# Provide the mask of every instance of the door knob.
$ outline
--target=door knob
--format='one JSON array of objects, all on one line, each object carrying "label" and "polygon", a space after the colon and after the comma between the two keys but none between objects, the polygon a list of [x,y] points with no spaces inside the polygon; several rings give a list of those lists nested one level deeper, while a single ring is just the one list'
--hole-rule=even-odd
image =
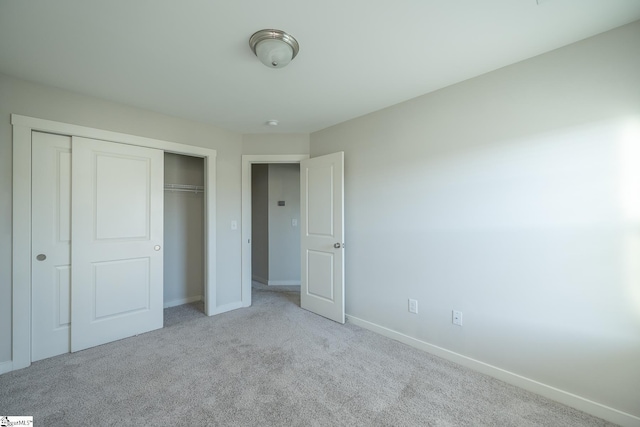
[{"label": "door knob", "polygon": [[161,248],[161,246],[159,245],[155,245],[154,248],[155,251],[159,251]]},{"label": "door knob", "polygon": [[334,248],[338,249],[342,246],[341,245],[340,243],[336,243],[332,246],[334,246]]},{"label": "door knob", "polygon": [[36,258],[38,261],[42,261],[46,260],[46,255],[44,254],[38,254],[36,257]]}]

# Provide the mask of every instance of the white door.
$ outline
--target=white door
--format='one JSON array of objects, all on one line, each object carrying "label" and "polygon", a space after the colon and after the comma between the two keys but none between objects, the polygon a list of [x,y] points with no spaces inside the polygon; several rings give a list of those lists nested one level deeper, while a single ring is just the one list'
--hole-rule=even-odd
[{"label": "white door", "polygon": [[66,136],[32,132],[32,262],[32,349],[31,360],[35,361],[65,353],[70,352],[70,308],[71,220],[70,214],[71,204],[71,138]]},{"label": "white door", "polygon": [[76,351],[163,327],[163,151],[136,146],[72,137],[72,144],[72,276],[72,309],[71,350]]},{"label": "white door", "polygon": [[340,323],[345,323],[344,296],[344,183],[344,152],[340,152],[301,161],[301,225],[302,229],[301,246],[302,255],[301,276],[301,307]]}]

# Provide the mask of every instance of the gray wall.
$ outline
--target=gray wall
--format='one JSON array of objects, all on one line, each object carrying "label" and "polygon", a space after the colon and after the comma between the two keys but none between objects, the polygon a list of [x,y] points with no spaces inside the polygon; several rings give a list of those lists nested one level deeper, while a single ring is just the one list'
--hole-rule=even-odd
[{"label": "gray wall", "polygon": [[242,136],[243,146],[243,154],[260,155],[283,154],[309,154],[310,134],[291,134],[269,133],[267,134],[246,134]]},{"label": "gray wall", "polygon": [[223,130],[210,125],[189,121],[36,84],[0,75],[0,326],[0,363],[11,359],[11,320],[11,211],[12,131],[10,120],[11,113],[148,137],[205,147],[217,150],[217,272],[217,304],[222,305],[241,301],[240,272],[240,230],[231,230],[230,224],[232,220],[240,222],[241,180],[241,170],[242,138],[240,134]]},{"label": "gray wall", "polygon": [[[300,254],[300,168],[299,164],[269,164],[269,186],[269,284],[293,285],[299,284],[301,275]],[[278,201],[284,201],[286,206],[278,206]],[[296,226],[292,225],[292,220],[296,221]]]},{"label": "gray wall", "polygon": [[[172,306],[196,300],[204,296],[204,193],[164,191],[164,300],[165,306]],[[200,158],[169,153],[165,153],[164,160],[165,183],[204,186],[204,161]]]},{"label": "gray wall", "polygon": [[251,205],[252,209],[251,245],[252,255],[252,279],[264,283],[268,283],[269,273],[269,168],[269,164],[254,164],[252,167],[252,201]]},{"label": "gray wall", "polygon": [[[352,316],[640,417],[640,233],[640,21],[627,26],[312,134],[311,157],[338,151],[345,151],[346,233],[346,311]],[[451,325],[452,309],[463,311],[463,327]],[[419,300],[419,315],[407,313],[407,298]]]}]

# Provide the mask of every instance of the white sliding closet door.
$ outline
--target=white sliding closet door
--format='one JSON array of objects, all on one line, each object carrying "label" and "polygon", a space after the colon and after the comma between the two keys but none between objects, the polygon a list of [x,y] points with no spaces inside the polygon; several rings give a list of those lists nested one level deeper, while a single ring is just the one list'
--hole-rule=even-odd
[{"label": "white sliding closet door", "polygon": [[70,316],[71,240],[71,138],[67,136],[32,132],[32,250],[31,254],[32,276],[32,335],[31,360],[35,361],[70,352]]},{"label": "white sliding closet door", "polygon": [[163,327],[163,151],[154,149],[82,138],[73,136],[72,141],[72,308],[71,351],[76,351]]}]

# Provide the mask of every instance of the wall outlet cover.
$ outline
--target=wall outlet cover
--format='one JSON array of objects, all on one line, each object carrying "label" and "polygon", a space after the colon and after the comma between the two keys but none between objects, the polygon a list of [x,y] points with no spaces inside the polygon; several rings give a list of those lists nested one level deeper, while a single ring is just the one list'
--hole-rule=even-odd
[{"label": "wall outlet cover", "polygon": [[462,321],[463,315],[461,311],[459,311],[453,310],[452,315],[452,323],[459,326],[462,326]]}]

